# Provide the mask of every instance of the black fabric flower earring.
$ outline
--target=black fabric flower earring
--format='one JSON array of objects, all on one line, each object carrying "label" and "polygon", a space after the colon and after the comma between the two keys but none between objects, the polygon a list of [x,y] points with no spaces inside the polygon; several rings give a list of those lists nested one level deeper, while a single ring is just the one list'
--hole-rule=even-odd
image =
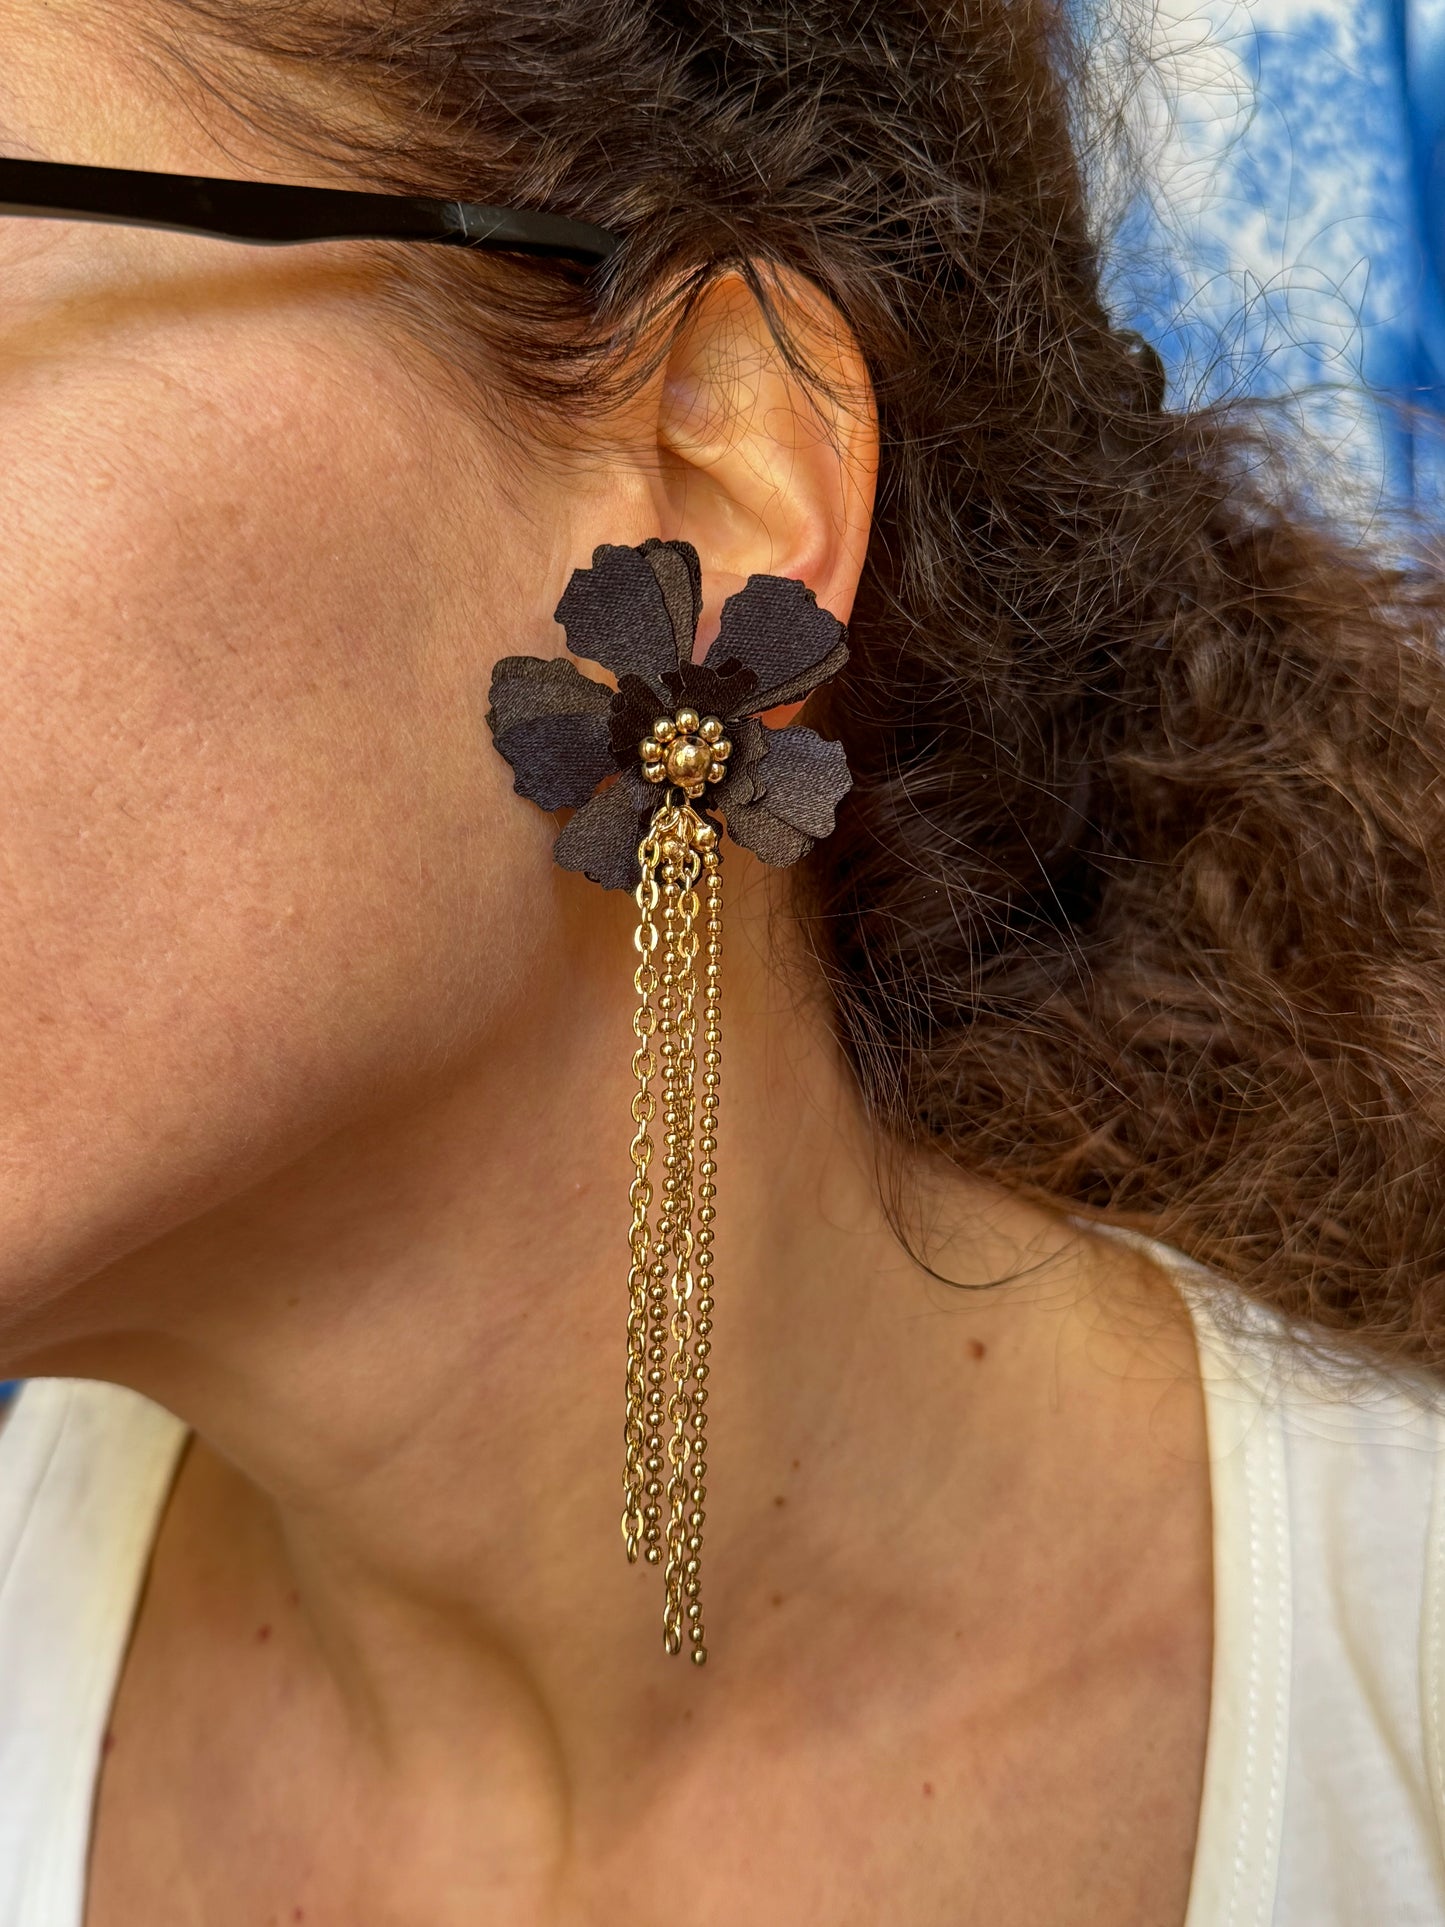
[{"label": "black fabric flower earring", "polygon": [[[706,1662],[700,1585],[713,1272],[718,1097],[721,1065],[722,831],[772,866],[788,867],[833,830],[835,808],[852,785],[843,749],[805,726],[768,727],[760,714],[802,698],[841,669],[848,655],[845,629],[800,581],[757,573],[726,604],[706,662],[692,659],[702,602],[699,558],[687,542],[651,539],[636,547],[603,545],[572,576],[555,613],[571,652],[613,673],[617,688],[585,676],[564,658],[506,657],[494,665],[487,722],[519,793],[546,809],[576,810],[554,844],[555,860],[608,888],[631,890],[638,905],[632,1161],[623,1531],[627,1560],[665,1565],[664,1650],[676,1655],[686,1630],[695,1664]],[[666,1175],[658,1198],[649,1175],[660,1108]],[[702,1018],[701,1076],[696,1044]]]}]

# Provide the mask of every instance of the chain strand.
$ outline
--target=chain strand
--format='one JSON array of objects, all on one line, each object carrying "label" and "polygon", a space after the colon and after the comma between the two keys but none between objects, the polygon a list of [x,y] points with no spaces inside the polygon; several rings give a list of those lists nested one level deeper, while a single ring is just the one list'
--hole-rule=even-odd
[{"label": "chain strand", "polygon": [[[634,940],[642,959],[633,977],[640,1001],[634,1017],[634,1122],[627,1356],[623,1536],[629,1562],[666,1563],[664,1578],[664,1650],[680,1652],[685,1621],[694,1664],[706,1663],[699,1569],[705,1501],[707,1394],[713,1284],[712,1261],[720,1049],[721,874],[716,829],[681,801],[660,803],[638,848],[641,878],[634,892],[640,918]],[[648,1127],[658,1111],[653,1082],[661,1074],[665,1178],[656,1210],[649,1168],[655,1150]],[[700,922],[705,930],[707,960],[703,993],[704,1050],[700,1103],[696,1047]],[[664,1426],[667,1422],[667,1524],[663,1525]]]},{"label": "chain strand", "polygon": [[713,1250],[716,1185],[717,1116],[721,1060],[721,988],[722,884],[720,858],[715,846],[703,855],[706,921],[703,1082],[701,1126],[699,1137],[697,1262],[696,1283],[698,1291],[692,1373],[695,1382],[690,1411],[692,1481],[684,1588],[694,1661],[704,1664],[706,1657],[700,1590],[702,1528],[705,1521],[708,1379],[713,1302]]},{"label": "chain strand", "polygon": [[644,1509],[644,1556],[649,1565],[661,1563],[663,1530],[661,1520],[665,1386],[667,1378],[667,1305],[673,1230],[678,1204],[678,1008],[676,943],[679,888],[675,867],[664,850],[661,871],[663,969],[659,997],[665,1179],[660,1209],[652,1238],[647,1293],[648,1336],[646,1382],[646,1505]]},{"label": "chain strand", "polygon": [[674,859],[680,870],[679,926],[676,932],[678,1013],[677,1098],[677,1209],[674,1221],[671,1336],[675,1348],[668,1368],[673,1387],[667,1411],[674,1428],[666,1449],[670,1466],[664,1611],[664,1645],[669,1654],[681,1650],[682,1584],[686,1527],[684,1517],[689,1495],[688,1461],[691,1453],[689,1427],[692,1411],[688,1383],[692,1368],[692,1279],[695,1104],[697,1066],[695,1047],[697,986],[694,966],[699,946],[697,923],[701,907],[695,885],[702,866],[699,855],[681,835]]},{"label": "chain strand", "polygon": [[659,852],[656,839],[648,836],[638,848],[641,877],[634,893],[640,915],[633,942],[641,957],[633,978],[640,1001],[632,1022],[638,1045],[631,1064],[639,1085],[632,1101],[632,1116],[637,1128],[630,1148],[635,1172],[629,1193],[634,1217],[629,1235],[631,1259],[628,1282],[624,1501],[621,1524],[628,1563],[636,1563],[643,1531],[643,1414],[647,1292],[650,1234],[649,1218],[654,1195],[649,1172],[655,1149],[649,1128],[656,1114],[656,1099],[650,1087],[659,1064],[651,1039],[657,1034],[658,1014],[651,1000],[659,982],[654,958],[659,934],[653,916],[659,896],[656,874]]}]

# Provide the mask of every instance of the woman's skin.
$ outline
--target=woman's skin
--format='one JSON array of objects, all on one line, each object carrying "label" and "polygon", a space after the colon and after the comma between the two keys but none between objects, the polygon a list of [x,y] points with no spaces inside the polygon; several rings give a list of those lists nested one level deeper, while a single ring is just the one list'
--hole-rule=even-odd
[{"label": "woman's skin", "polygon": [[[1200,1794],[1211,1668],[1209,1498],[1200,1390],[1187,1316],[1164,1276],[1121,1248],[952,1173],[919,1173],[919,1221],[933,1265],[967,1284],[1027,1272],[991,1293],[946,1288],[905,1255],[884,1221],[868,1128],[809,981],[780,878],[728,846],[717,1300],[704,1578],[708,1665],[662,1654],[660,1573],[625,1565],[620,1532],[632,904],[552,865],[553,820],[516,796],[482,722],[495,658],[563,650],[550,610],[595,543],[684,536],[701,551],[709,617],[751,569],[803,576],[845,618],[862,564],[878,449],[867,410],[818,422],[735,282],[721,286],[647,392],[565,460],[503,433],[386,325],[357,248],[257,249],[132,229],[0,219],[0,717],[0,1371],[86,1375],[139,1387],[196,1428],[162,1524],[101,1771],[87,1927],[578,1927],[583,1923],[1165,1923],[1183,1918]],[[123,63],[115,20],[70,1],[0,0],[0,152],[100,163],[319,180],[203,103]],[[857,382],[851,345],[799,288],[796,321]]]}]

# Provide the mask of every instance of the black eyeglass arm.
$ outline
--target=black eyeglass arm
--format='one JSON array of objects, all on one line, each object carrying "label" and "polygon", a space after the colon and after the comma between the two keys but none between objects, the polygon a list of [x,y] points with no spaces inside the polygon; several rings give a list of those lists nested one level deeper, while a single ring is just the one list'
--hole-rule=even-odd
[{"label": "black eyeglass arm", "polygon": [[617,237],[598,227],[552,214],[382,193],[0,158],[0,214],[100,221],[190,232],[251,244],[276,245],[345,238],[401,239],[528,254],[595,265],[605,261],[619,244]]}]

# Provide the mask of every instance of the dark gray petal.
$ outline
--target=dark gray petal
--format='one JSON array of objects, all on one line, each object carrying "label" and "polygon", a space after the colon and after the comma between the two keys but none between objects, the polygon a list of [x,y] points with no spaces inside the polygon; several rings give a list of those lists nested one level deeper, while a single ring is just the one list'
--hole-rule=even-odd
[{"label": "dark gray petal", "polygon": [[572,817],[554,844],[553,855],[561,867],[580,872],[606,888],[632,890],[641,875],[636,853],[648,817],[659,801],[656,792],[639,777],[624,771],[615,783],[597,794]]},{"label": "dark gray petal", "polygon": [[729,726],[729,741],[733,744],[726,775],[716,786],[709,786],[706,795],[708,806],[726,811],[736,806],[754,801],[759,793],[758,770],[766,748],[767,732],[762,724],[749,717],[734,719]]},{"label": "dark gray petal", "polygon": [[845,627],[832,614],[818,606],[814,592],[799,580],[757,573],[723,605],[719,635],[708,650],[708,660],[735,657],[758,677],[758,689],[748,702],[751,714],[799,699],[840,670],[848,655]]},{"label": "dark gray petal", "polygon": [[727,721],[738,715],[750,713],[754,706],[752,699],[757,687],[756,677],[750,669],[710,654],[708,660],[700,664],[684,664],[665,675],[664,682],[672,699],[674,709],[691,706],[704,716],[711,714]]},{"label": "dark gray petal", "polygon": [[496,735],[541,715],[564,714],[604,714],[610,705],[612,692],[603,684],[585,677],[566,657],[542,658],[522,655],[500,658],[493,667],[486,723]]},{"label": "dark gray petal", "polygon": [[576,656],[597,662],[618,677],[628,673],[641,677],[661,699],[664,693],[660,678],[663,672],[677,667],[680,659],[673,622],[661,583],[642,547],[603,545],[594,550],[591,567],[574,571],[554,614],[565,629],[568,649]]},{"label": "dark gray petal", "polygon": [[735,804],[726,810],[727,830],[733,841],[749,849],[766,863],[776,867],[788,867],[800,859],[812,846],[812,840],[772,814],[764,804]]},{"label": "dark gray petal", "polygon": [[617,768],[610,742],[606,710],[601,714],[555,714],[532,717],[500,732],[494,739],[498,750],[514,769],[514,790],[545,808],[575,807],[585,803],[605,776]]},{"label": "dark gray petal", "polygon": [[695,549],[685,541],[664,542],[651,537],[640,546],[658,582],[673,630],[678,663],[690,662],[702,605],[700,562]]},{"label": "dark gray petal", "polygon": [[808,838],[819,839],[833,833],[836,806],[853,786],[842,744],[824,738],[804,725],[792,725],[777,730],[764,728],[766,748],[755,774],[755,798],[772,814]]},{"label": "dark gray petal", "polygon": [[627,674],[619,678],[618,689],[612,701],[609,719],[609,733],[612,750],[618,767],[636,766],[642,740],[650,735],[660,713],[671,715],[676,704],[661,704],[648,685],[636,676]]}]

